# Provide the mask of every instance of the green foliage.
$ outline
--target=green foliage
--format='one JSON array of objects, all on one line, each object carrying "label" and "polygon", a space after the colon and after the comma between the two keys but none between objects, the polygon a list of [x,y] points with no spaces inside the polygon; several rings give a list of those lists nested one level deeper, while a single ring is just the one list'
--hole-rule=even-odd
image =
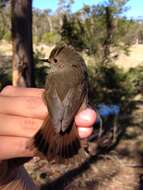
[{"label": "green foliage", "polygon": [[[49,44],[53,44],[58,43],[61,37],[60,34],[62,35],[62,40],[72,45],[76,48],[80,50],[85,50],[90,54],[94,55],[100,59],[103,57],[104,44],[107,37],[106,28],[106,13],[105,8],[108,6],[110,9],[113,20],[112,46],[123,50],[128,53],[128,48],[137,38],[139,31],[141,35],[142,28],[142,24],[136,21],[129,20],[121,16],[121,13],[124,13],[127,9],[126,4],[128,0],[110,0],[104,1],[97,5],[90,6],[86,5],[79,11],[75,13],[72,13],[71,6],[74,1],[72,0],[64,1],[66,0],[59,0],[59,6],[57,10],[54,14],[49,9],[45,10],[33,9],[33,39],[34,43],[45,42]],[[11,15],[10,10],[10,6],[7,5],[0,10],[0,39],[10,40],[10,35],[9,33],[11,29],[10,19]],[[3,3],[4,1],[0,1]]]},{"label": "green foliage", "polygon": [[106,0],[104,4],[104,6],[108,6],[109,7],[110,6],[112,10],[114,15],[119,16],[121,15],[119,14],[121,14],[128,10],[128,7],[126,7],[127,2],[129,2],[129,0]]},{"label": "green foliage", "polygon": [[[71,13],[71,6],[72,0],[64,1],[66,0],[59,0],[59,11],[52,15],[50,10],[43,10],[33,9],[33,41],[37,43],[38,42],[46,43],[50,45],[57,44],[60,40],[72,45],[77,49],[93,56],[96,66],[95,68],[92,62],[88,67],[89,72],[90,88],[90,97],[94,103],[103,102],[109,104],[113,103],[118,104],[125,105],[129,103],[132,97],[141,91],[143,87],[143,68],[141,67],[134,69],[130,69],[127,73],[113,64],[112,65],[113,59],[110,59],[109,64],[105,65],[103,60],[104,54],[105,42],[108,40],[107,29],[106,7],[108,6],[110,11],[112,23],[111,30],[112,28],[110,47],[112,57],[112,53],[118,55],[118,50],[122,50],[126,53],[129,53],[129,47],[135,42],[138,35],[139,34],[142,40],[143,24],[133,20],[129,20],[121,16],[127,8],[125,6],[128,0],[107,0],[106,3],[102,3],[98,5],[90,6],[86,5],[79,11],[75,13]],[[34,55],[36,82],[36,87],[44,87],[47,73],[47,65],[39,60],[40,58],[44,58],[43,49],[35,51]],[[0,10],[0,39],[10,40],[10,7],[6,7],[1,9]],[[1,70],[0,76],[1,80],[1,87],[10,82],[11,78],[9,71],[7,72]]]},{"label": "green foliage", "polygon": [[[92,7],[86,6],[81,11],[75,14],[69,15],[64,15],[63,21],[62,32],[61,30],[62,41],[63,39],[66,43],[70,44],[76,48],[81,50],[85,50],[86,49],[88,53],[94,55],[95,53],[98,54],[98,50],[99,50],[103,42],[103,35],[104,29],[103,20],[100,20],[100,18],[94,15],[94,12]],[[98,19],[98,23],[97,21]]]},{"label": "green foliage", "polygon": [[[48,10],[33,9],[33,36],[34,42],[38,43],[42,41],[43,43],[45,39],[47,44],[49,42],[54,44],[56,42],[59,40],[59,36],[58,32],[60,27],[60,18],[62,17],[55,15],[51,15],[51,10],[48,9]],[[53,42],[52,41],[53,39]]]},{"label": "green foliage", "polygon": [[71,10],[71,6],[74,2],[74,0],[58,0],[58,5],[57,12],[60,13],[70,12]]},{"label": "green foliage", "polygon": [[58,43],[60,40],[60,35],[58,33],[54,32],[47,32],[43,34],[41,38],[41,42],[46,43],[44,44],[49,44],[50,45]]},{"label": "green foliage", "polygon": [[3,39],[7,41],[10,41],[11,39],[11,33],[8,31],[9,32],[5,32],[3,36]]},{"label": "green foliage", "polygon": [[63,20],[63,27],[61,32],[62,40],[63,41],[67,44],[69,44],[77,48],[82,50],[83,49],[85,48],[84,40],[83,39],[83,35],[85,31],[84,30],[84,26],[83,26],[81,21],[75,17],[64,15]]},{"label": "green foliage", "polygon": [[7,85],[10,85],[12,82],[12,71],[9,63],[8,61],[7,66],[6,68],[2,66],[0,66],[0,90]]},{"label": "green foliage", "polygon": [[130,81],[131,85],[131,88],[135,95],[139,93],[142,93],[143,91],[143,66],[139,66],[135,68],[132,68],[128,71],[127,76],[127,80]]},{"label": "green foliage", "polygon": [[3,39],[7,38],[6,39],[7,41],[7,39],[9,40],[11,28],[10,17],[10,7],[9,3],[5,8],[5,3],[7,3],[7,1],[1,1],[0,3],[0,7],[1,6],[1,4],[2,2],[2,7],[1,7],[0,8],[0,40]]},{"label": "green foliage", "polygon": [[[108,44],[109,52],[113,51],[117,53],[121,50],[128,54],[129,48],[136,40],[139,28],[139,24],[136,21],[128,20],[120,15],[126,10],[125,4],[127,3],[127,0],[120,1],[116,0],[114,1],[110,0],[102,4],[94,6],[90,6],[86,5],[78,12],[73,14],[65,14],[63,18],[63,23],[61,32],[62,40],[80,50],[86,50],[87,54],[93,55],[97,58],[99,62],[103,62],[104,57],[105,53],[105,44]],[[110,23],[107,23],[107,13],[106,11],[107,5],[110,12]],[[108,30],[107,27],[111,27]]]},{"label": "green foliage", "polygon": [[[126,72],[121,69],[117,66],[112,64],[107,64],[109,65],[97,65],[96,68],[92,66],[88,66],[89,76],[90,88],[89,93],[90,101],[94,104],[104,103],[108,105],[109,104],[116,104],[120,105],[122,110],[126,110],[127,113],[129,106],[132,101],[132,98],[136,95],[138,90],[138,86],[134,84],[138,81],[139,82],[143,76],[139,68],[135,69],[138,70],[133,74],[135,75],[131,75],[131,70],[130,72]],[[140,76],[138,75],[139,73],[140,71]],[[134,83],[133,85],[133,81],[136,81]]]},{"label": "green foliage", "polygon": [[48,71],[48,65],[41,61],[39,60],[42,59],[45,57],[45,53],[44,55],[43,50],[41,47],[41,50],[36,49],[34,53],[34,57],[35,69],[35,83],[36,87],[40,87],[41,88],[45,87],[46,78]]},{"label": "green foliage", "polygon": [[128,20],[124,18],[118,18],[117,22],[117,26],[118,30],[116,32],[114,38],[115,43],[116,41],[115,45],[118,44],[122,45],[124,41],[124,47],[128,47],[135,43],[136,41],[137,36],[139,31],[139,29],[136,22],[132,20]]}]

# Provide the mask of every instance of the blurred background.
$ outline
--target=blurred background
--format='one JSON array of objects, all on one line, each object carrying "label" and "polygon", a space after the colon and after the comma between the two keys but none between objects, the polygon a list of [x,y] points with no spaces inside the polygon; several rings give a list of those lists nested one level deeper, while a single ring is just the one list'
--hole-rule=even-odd
[{"label": "blurred background", "polygon": [[[88,70],[90,86],[89,87],[89,101],[92,106],[98,110],[101,117],[95,125],[93,137],[89,139],[89,147],[86,160],[85,159],[80,167],[79,162],[72,164],[64,165],[50,164],[45,161],[41,161],[37,158],[26,164],[26,168],[38,185],[43,189],[75,189],[116,190],[139,190],[143,189],[142,175],[143,159],[143,77],[143,6],[139,0],[56,0],[49,1],[45,0],[10,0],[0,0],[0,89],[7,85],[34,87],[44,87],[45,81],[48,74],[48,65],[40,61],[40,59],[48,58],[50,52],[55,45],[61,43],[65,43],[71,45],[84,57]],[[100,120],[102,120],[102,127]]]}]

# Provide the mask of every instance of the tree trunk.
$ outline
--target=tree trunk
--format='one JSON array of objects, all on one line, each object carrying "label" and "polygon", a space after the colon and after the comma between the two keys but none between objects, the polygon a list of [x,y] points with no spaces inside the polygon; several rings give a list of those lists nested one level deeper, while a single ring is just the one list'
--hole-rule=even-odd
[{"label": "tree trunk", "polygon": [[110,49],[112,43],[113,27],[113,20],[112,11],[111,13],[110,7],[106,7],[105,9],[106,25],[106,38],[104,42],[104,62],[108,62],[110,59],[110,52],[111,54]]},{"label": "tree trunk", "polygon": [[47,18],[49,26],[49,32],[53,32],[53,24],[50,16],[47,17]]},{"label": "tree trunk", "polygon": [[12,39],[13,57],[12,61],[13,67],[13,74],[12,72],[13,80],[13,85],[16,86],[25,86],[29,87],[34,86],[34,67],[33,58],[32,39],[32,0],[11,0],[11,4],[12,18],[11,23],[12,21]]}]

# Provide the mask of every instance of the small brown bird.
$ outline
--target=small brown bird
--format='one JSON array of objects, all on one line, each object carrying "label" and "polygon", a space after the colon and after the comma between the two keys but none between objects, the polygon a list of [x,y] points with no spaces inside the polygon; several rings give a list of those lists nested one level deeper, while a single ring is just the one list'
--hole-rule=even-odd
[{"label": "small brown bird", "polygon": [[54,48],[51,53],[48,60],[46,60],[50,65],[50,69],[48,75],[46,83],[46,88],[44,94],[44,102],[46,103],[48,110],[48,115],[40,129],[34,137],[33,142],[34,145],[38,150],[41,153],[49,160],[53,159],[60,160],[68,159],[72,157],[78,153],[80,148],[80,142],[76,126],[75,127],[74,117],[78,112],[86,107],[88,98],[87,96],[88,92],[88,78],[87,69],[84,61],[82,57],[70,46],[61,45]]},{"label": "small brown bird", "polygon": [[[28,144],[27,148],[36,147],[39,153],[45,156],[49,160],[54,159],[60,161],[71,158],[79,152],[80,148],[80,142],[77,130],[75,125],[74,118],[76,114],[87,106],[88,95],[88,80],[87,69],[83,59],[72,47],[66,46],[58,46],[53,49],[47,61],[49,62],[51,66],[46,83],[46,87],[44,95],[44,100],[47,106],[48,110],[48,115],[40,129],[34,137]],[[5,179],[0,179],[0,189],[9,189],[14,190],[17,188],[21,190],[35,189],[35,186],[27,175],[23,168],[18,166],[31,159],[32,158],[15,158],[5,161],[6,165],[1,165],[4,167],[2,175]]]}]

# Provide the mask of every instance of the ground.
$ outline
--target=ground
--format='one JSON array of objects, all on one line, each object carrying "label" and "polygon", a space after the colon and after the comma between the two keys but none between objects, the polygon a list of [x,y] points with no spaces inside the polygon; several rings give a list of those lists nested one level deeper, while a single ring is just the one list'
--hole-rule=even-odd
[{"label": "ground", "polygon": [[[127,117],[124,123],[125,128],[125,132],[124,134],[115,148],[106,154],[98,156],[99,157],[87,155],[85,160],[79,161],[73,163],[71,162],[66,165],[62,164],[50,163],[44,160],[39,160],[39,158],[35,158],[31,161],[25,165],[25,166],[37,185],[42,186],[42,190],[46,189],[51,190],[51,189],[58,190],[81,190],[79,189],[85,190],[89,189],[94,190],[143,190],[143,156],[143,107],[142,96],[140,95],[135,100],[137,103],[136,109]],[[118,65],[126,70],[131,67],[135,67],[138,65],[143,64],[143,45],[135,45],[131,47],[130,56],[128,56],[121,54],[117,62]],[[11,45],[4,42],[0,44],[0,66],[6,67],[6,61],[11,61]],[[51,49],[52,48],[45,45],[41,45],[37,48],[41,49],[42,48],[47,57]],[[122,125],[119,126],[122,128]]]},{"label": "ground", "polygon": [[143,106],[141,103],[133,113],[131,117],[132,121],[126,129],[126,131],[116,148],[107,154],[103,155],[102,154],[98,157],[93,157],[87,156],[85,161],[73,163],[67,165],[51,163],[51,164],[46,161],[41,161],[37,158],[35,158],[30,162],[26,164],[26,168],[32,176],[36,183],[36,184],[41,185],[42,183],[42,190],[46,189],[50,190],[52,189],[57,190],[61,189],[68,190],[85,190],[89,189],[94,190],[143,190],[143,183],[142,179],[143,173],[142,169],[143,167],[143,161],[142,157],[143,151],[143,129],[141,125],[143,124]]}]

